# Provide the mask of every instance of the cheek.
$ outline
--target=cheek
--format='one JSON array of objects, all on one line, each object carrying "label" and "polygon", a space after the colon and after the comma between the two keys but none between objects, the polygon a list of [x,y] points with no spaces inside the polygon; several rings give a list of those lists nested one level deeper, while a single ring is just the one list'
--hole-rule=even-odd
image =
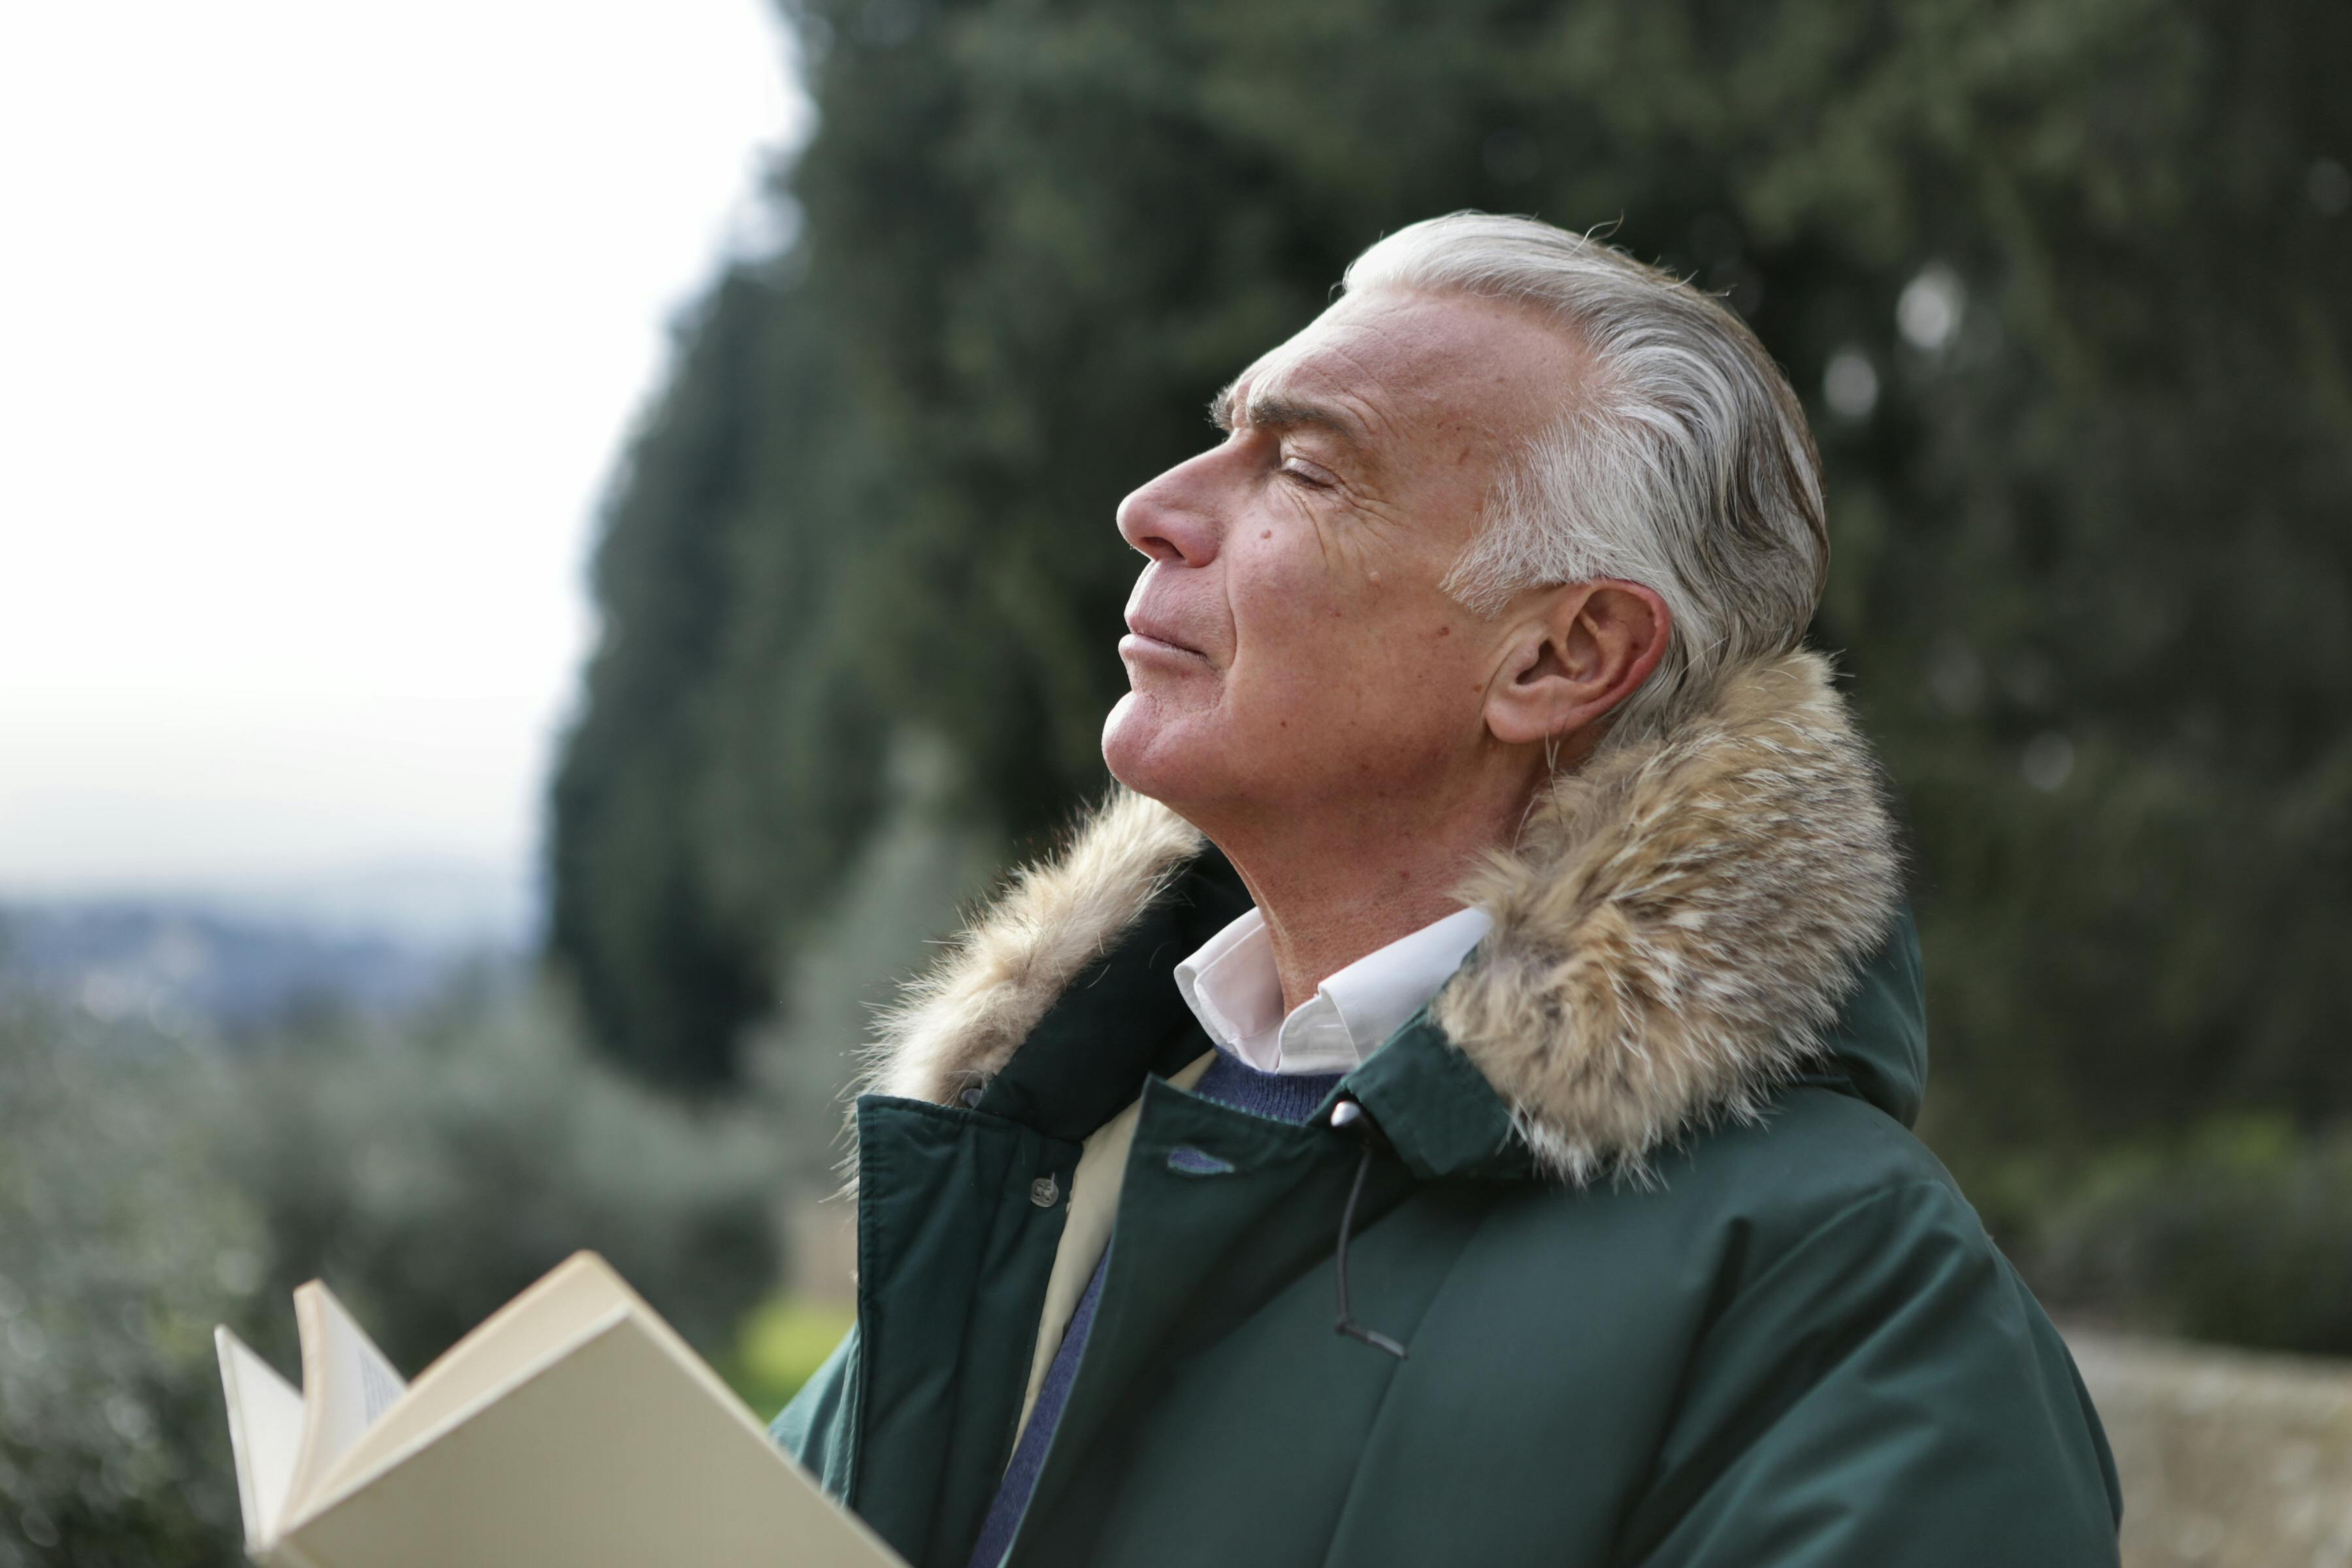
[{"label": "cheek", "polygon": [[1310,540],[1304,548],[1268,552],[1230,581],[1229,594],[1234,637],[1234,673],[1245,687],[1265,691],[1307,683],[1325,684],[1349,666],[1350,632],[1360,623],[1364,609],[1362,590],[1320,558]]},{"label": "cheek", "polygon": [[1339,731],[1384,733],[1400,742],[1412,733],[1450,736],[1475,719],[1485,691],[1469,638],[1454,623],[1458,612],[1428,584],[1402,580],[1408,569],[1392,563],[1349,573],[1300,570],[1265,574],[1234,597],[1238,655],[1229,694],[1249,728],[1302,736]]},{"label": "cheek", "polygon": [[1327,591],[1310,540],[1303,552],[1286,527],[1276,528],[1254,521],[1229,537],[1220,557],[1222,601],[1233,642],[1232,653],[1237,664],[1289,641],[1305,609]]}]

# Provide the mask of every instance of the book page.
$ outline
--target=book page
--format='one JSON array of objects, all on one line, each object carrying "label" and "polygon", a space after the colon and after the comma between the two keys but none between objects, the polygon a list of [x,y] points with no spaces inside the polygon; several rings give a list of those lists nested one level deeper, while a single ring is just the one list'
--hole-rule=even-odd
[{"label": "book page", "polygon": [[297,1464],[305,1424],[301,1394],[224,1326],[215,1331],[228,1418],[247,1552],[260,1554],[274,1542]]},{"label": "book page", "polygon": [[339,1462],[303,1495],[303,1507],[321,1505],[346,1490],[378,1464],[462,1416],[536,1367],[579,1342],[614,1312],[643,1304],[601,1258],[583,1251],[569,1258],[483,1322],[420,1373],[395,1408],[343,1453]]},{"label": "book page", "polygon": [[665,1568],[671,1564],[779,1563],[796,1568],[905,1568],[885,1543],[822,1491],[732,1401],[714,1398],[646,1319],[622,1309],[591,1336],[463,1420],[413,1447],[289,1532],[292,1548],[308,1561],[351,1568]]},{"label": "book page", "polygon": [[285,1501],[289,1516],[299,1514],[332,1467],[398,1399],[406,1386],[395,1369],[322,1282],[313,1280],[296,1290],[295,1301],[302,1364],[305,1420],[301,1447]]}]

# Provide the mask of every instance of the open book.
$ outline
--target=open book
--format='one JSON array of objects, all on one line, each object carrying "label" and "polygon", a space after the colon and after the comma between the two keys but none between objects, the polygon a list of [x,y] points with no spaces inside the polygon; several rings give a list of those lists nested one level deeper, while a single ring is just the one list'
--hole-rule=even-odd
[{"label": "open book", "polygon": [[314,1281],[295,1293],[303,1385],[299,1393],[225,1328],[216,1331],[248,1551],[257,1561],[284,1568],[612,1568],[645,1564],[775,1564],[792,1568],[905,1568],[900,1559],[800,1470],[705,1363],[598,1256],[573,1256],[446,1352],[409,1385],[325,1287]]}]

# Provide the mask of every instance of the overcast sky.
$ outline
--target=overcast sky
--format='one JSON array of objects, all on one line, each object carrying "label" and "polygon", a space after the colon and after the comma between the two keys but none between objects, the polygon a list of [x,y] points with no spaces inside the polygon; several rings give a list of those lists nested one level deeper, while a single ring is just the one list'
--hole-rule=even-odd
[{"label": "overcast sky", "polygon": [[761,245],[749,196],[762,152],[798,139],[806,121],[764,0],[405,0],[401,4],[76,0],[0,10],[0,892],[266,883],[418,858],[519,871],[534,855],[549,750],[591,630],[582,578],[593,507],[623,435],[667,362],[668,323],[725,247]]}]

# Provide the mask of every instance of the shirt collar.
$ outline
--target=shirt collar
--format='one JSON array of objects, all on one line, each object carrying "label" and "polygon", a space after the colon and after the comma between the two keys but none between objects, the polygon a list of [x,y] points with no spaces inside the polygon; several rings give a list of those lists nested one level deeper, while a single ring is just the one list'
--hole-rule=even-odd
[{"label": "shirt collar", "polygon": [[1289,1074],[1345,1072],[1357,1067],[1433,998],[1493,923],[1482,910],[1463,909],[1366,955],[1324,980],[1314,997],[1286,1017],[1270,940],[1261,912],[1253,907],[1175,967],[1175,983],[1183,1000],[1218,1046],[1259,1070]]}]

